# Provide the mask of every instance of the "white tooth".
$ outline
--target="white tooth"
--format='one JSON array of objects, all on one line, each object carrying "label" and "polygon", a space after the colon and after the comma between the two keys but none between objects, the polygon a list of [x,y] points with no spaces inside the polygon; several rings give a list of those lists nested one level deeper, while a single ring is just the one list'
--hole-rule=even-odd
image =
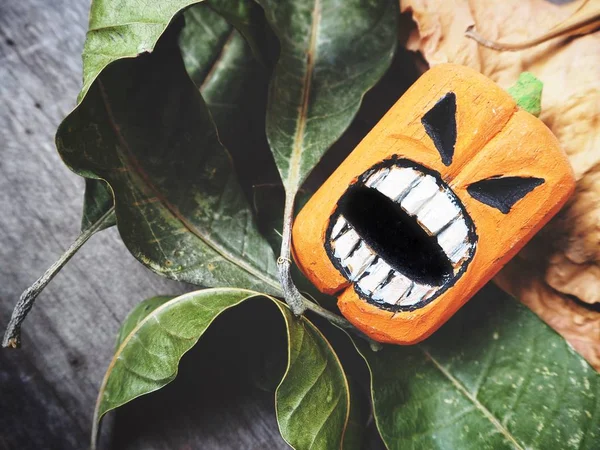
[{"label": "white tooth", "polygon": [[412,281],[398,272],[394,272],[391,280],[386,284],[375,292],[372,297],[375,301],[383,302],[394,305],[405,293],[412,285]]},{"label": "white tooth", "polygon": [[362,292],[366,294],[371,294],[377,287],[380,284],[384,281],[390,272],[391,268],[383,259],[379,258],[376,263],[370,266],[367,270],[367,275],[363,276],[357,283]]},{"label": "white tooth", "polygon": [[411,185],[420,175],[418,172],[410,168],[405,168],[393,167],[383,180],[379,182],[376,187],[377,190],[391,199],[394,200],[402,196]]},{"label": "white tooth", "polygon": [[386,176],[390,170],[389,168],[383,168],[385,169],[380,169],[380,170],[371,175],[365,183],[366,186],[375,188]]},{"label": "white tooth", "polygon": [[427,175],[422,177],[421,181],[415,186],[414,186],[401,202],[401,205],[404,210],[410,214],[415,214],[422,207],[424,203],[435,195],[440,189],[436,181],[433,177]]},{"label": "white tooth", "polygon": [[332,229],[330,237],[333,240],[337,239],[339,236],[341,232],[347,224],[347,222],[343,216],[339,216],[335,224]]},{"label": "white tooth", "polygon": [[417,218],[420,224],[432,235],[434,235],[460,214],[460,210],[450,196],[451,194],[445,191],[440,191],[419,210],[417,214]]},{"label": "white tooth", "polygon": [[353,253],[341,262],[348,272],[350,281],[353,281],[360,277],[373,261],[376,255],[371,250],[362,240],[357,248]]},{"label": "white tooth", "polygon": [[466,257],[471,246],[468,242],[464,242],[458,247],[456,249],[450,257],[451,263],[456,264]]},{"label": "white tooth", "polygon": [[359,237],[354,229],[349,229],[349,230],[339,237],[339,238],[332,242],[332,246],[334,250],[334,254],[337,259],[343,260],[349,255],[359,241]]},{"label": "white tooth", "polygon": [[447,228],[437,236],[438,242],[439,244],[451,260],[454,263],[458,262],[469,248],[468,239],[468,229],[462,217],[459,217]]},{"label": "white tooth", "polygon": [[434,287],[427,285],[423,285],[415,283],[412,288],[398,303],[398,305],[403,306],[410,306],[415,304],[429,297],[431,293],[433,293],[435,289]]}]

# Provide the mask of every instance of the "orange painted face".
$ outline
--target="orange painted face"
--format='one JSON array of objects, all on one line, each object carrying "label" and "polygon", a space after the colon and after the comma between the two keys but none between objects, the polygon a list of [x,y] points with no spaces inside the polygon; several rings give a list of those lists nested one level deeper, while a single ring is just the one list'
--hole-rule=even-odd
[{"label": "orange painted face", "polygon": [[294,256],[301,270],[321,291],[338,296],[338,306],[345,317],[370,337],[381,342],[411,344],[426,338],[449,318],[513,256],[560,208],[574,189],[574,180],[570,166],[556,139],[543,123],[528,113],[518,109],[510,96],[490,80],[468,68],[447,64],[429,70],[404,95],[314,195],[297,217],[293,230]]}]

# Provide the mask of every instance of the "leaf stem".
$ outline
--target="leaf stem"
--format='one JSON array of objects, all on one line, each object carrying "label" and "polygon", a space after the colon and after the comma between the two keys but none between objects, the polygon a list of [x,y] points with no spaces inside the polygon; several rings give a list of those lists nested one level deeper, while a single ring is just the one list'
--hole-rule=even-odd
[{"label": "leaf stem", "polygon": [[311,311],[328,320],[335,325],[344,329],[350,330],[355,327],[348,321],[342,317],[328,310],[316,303],[302,296],[301,297],[304,308]]},{"label": "leaf stem", "polygon": [[283,222],[282,241],[280,255],[277,261],[278,269],[278,273],[283,292],[284,299],[295,316],[301,316],[308,307],[306,303],[313,303],[303,298],[295,285],[291,276],[291,249],[292,227],[295,197],[295,190],[286,190]]},{"label": "leaf stem", "polygon": [[324,308],[318,304],[302,296],[301,297],[304,308],[326,319],[334,325],[352,334],[365,340],[373,351],[377,351],[383,348],[381,344],[373,340],[359,330],[346,319]]},{"label": "leaf stem", "polygon": [[[584,15],[580,20],[574,21],[567,20],[568,23],[564,23],[553,28],[541,36],[518,43],[510,43],[493,41],[486,38],[479,34],[474,25],[470,25],[465,32],[465,36],[474,40],[479,44],[485,47],[498,51],[517,51],[530,48],[558,37],[567,37],[578,34],[583,34],[591,32],[600,26],[600,14],[595,9]],[[570,17],[572,17],[579,11],[577,11]],[[580,9],[586,2],[583,3]]]},{"label": "leaf stem", "polygon": [[21,343],[21,326],[23,322],[32,308],[36,298],[47,285],[62,268],[93,234],[100,230],[104,224],[114,218],[114,205],[97,221],[81,233],[78,237],[53,265],[48,268],[46,272],[27,289],[21,295],[14,309],[6,330],[2,343],[2,347],[20,348]]},{"label": "leaf stem", "polygon": [[308,310],[326,319],[336,326],[366,340],[374,351],[376,351],[381,348],[381,344],[375,342],[355,327],[346,319],[324,308],[317,303],[310,300],[303,296],[297,288],[292,278],[290,269],[292,264],[291,255],[292,228],[295,196],[295,192],[290,194],[286,192],[284,211],[282,237],[281,253],[277,261],[278,267],[278,273],[282,287],[284,299],[294,315],[300,316],[307,310]]}]

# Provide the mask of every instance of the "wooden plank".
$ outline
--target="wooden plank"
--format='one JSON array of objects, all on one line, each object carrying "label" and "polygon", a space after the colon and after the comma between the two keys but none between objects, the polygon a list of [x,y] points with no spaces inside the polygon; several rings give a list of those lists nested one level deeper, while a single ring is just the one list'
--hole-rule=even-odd
[{"label": "wooden plank", "polygon": [[8,355],[7,352],[1,352],[0,360],[0,447],[6,449],[27,448],[38,449],[51,448],[68,450],[81,448],[81,443],[85,442],[86,434],[79,426],[78,422],[65,407],[56,393],[52,385],[46,378],[46,374],[39,371],[30,361],[27,354],[19,352],[15,355]]}]

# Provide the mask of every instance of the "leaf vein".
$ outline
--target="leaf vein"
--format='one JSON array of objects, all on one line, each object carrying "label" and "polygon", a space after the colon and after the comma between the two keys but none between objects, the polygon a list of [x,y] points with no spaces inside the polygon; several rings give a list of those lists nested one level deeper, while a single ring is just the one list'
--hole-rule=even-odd
[{"label": "leaf vein", "polygon": [[301,103],[299,107],[299,113],[297,121],[293,147],[289,165],[289,169],[286,186],[291,192],[295,192],[299,186],[300,181],[301,159],[303,143],[303,139],[306,126],[312,80],[315,65],[317,40],[320,21],[321,7],[320,0],[315,0],[312,15],[311,31],[309,45],[306,54],[307,59],[305,76],[303,78],[303,82]]},{"label": "leaf vein", "polygon": [[169,335],[174,338],[186,341],[190,341],[196,338],[193,337],[189,338],[190,337],[185,337],[177,334],[173,332],[163,325],[158,317],[158,315],[153,315],[153,317],[158,326],[168,335]]},{"label": "leaf vein", "polygon": [[[126,359],[119,357],[122,363],[122,367],[132,374],[142,379],[155,383],[160,382],[160,381],[166,379],[164,378],[153,378],[145,374],[143,374],[135,370],[126,363]],[[106,396],[106,392],[105,390],[105,394]]]},{"label": "leaf vein", "polygon": [[308,448],[311,449],[316,441],[319,435],[322,431],[323,430],[326,423],[328,422],[339,403],[342,395],[338,395],[336,399],[319,428],[315,434]]},{"label": "leaf vein", "polygon": [[325,364],[323,365],[322,369],[316,377],[310,386],[305,392],[302,396],[300,400],[297,405],[293,408],[288,417],[288,420],[292,420],[291,419],[296,412],[300,409],[300,407],[306,398],[307,396],[316,385],[319,380],[324,373],[328,365],[328,361],[326,360]]},{"label": "leaf vein", "polygon": [[105,25],[88,29],[88,33],[103,31],[107,31],[107,30],[127,27],[135,25],[159,25],[164,27],[168,24],[162,21],[148,21],[134,20],[136,21],[124,22],[122,23]]},{"label": "leaf vein", "polygon": [[160,199],[160,203],[197,238],[222,257],[227,261],[267,284],[277,292],[281,292],[281,288],[276,279],[265,275],[258,269],[237,258],[219,244],[205,236],[179,212],[175,206],[171,204],[164,198],[159,190],[151,181],[135,157],[132,153],[126,140],[117,124],[104,87],[102,82],[98,79],[98,83],[103,101],[106,109],[109,121],[116,135],[123,147],[123,151],[127,154],[127,158],[132,167],[142,178],[147,187]]},{"label": "leaf vein", "polygon": [[483,404],[469,393],[469,391],[449,372],[427,351],[423,350],[424,354],[445,377],[468,399],[472,402],[475,406],[497,429],[501,434],[519,450],[525,450],[524,448],[511,434]]}]

